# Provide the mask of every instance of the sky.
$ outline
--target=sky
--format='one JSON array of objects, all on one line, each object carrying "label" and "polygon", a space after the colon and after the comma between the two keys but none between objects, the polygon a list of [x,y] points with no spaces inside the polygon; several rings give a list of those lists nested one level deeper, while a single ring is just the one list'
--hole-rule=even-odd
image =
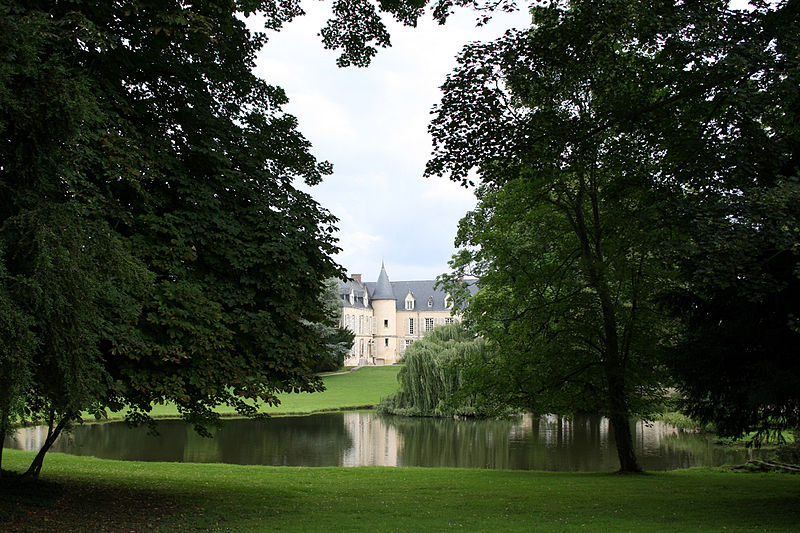
[{"label": "sky", "polygon": [[[329,17],[330,2],[304,0],[302,6],[307,13],[273,34],[258,56],[255,73],[270,83],[284,88],[291,102],[283,108],[298,118],[300,130],[312,144],[312,153],[320,160],[331,161],[335,172],[320,185],[310,188],[303,186],[318,202],[338,218],[340,252],[335,258],[350,274],[361,273],[363,281],[376,281],[383,261],[392,281],[431,279],[447,271],[459,220],[475,205],[474,193],[444,178],[424,178],[422,172],[433,148],[427,130],[432,106],[440,101],[440,86],[456,65],[456,56],[466,42],[493,40],[512,27],[524,28],[530,24],[527,13],[497,14],[490,24],[476,29],[476,14],[470,10],[458,10],[443,27],[426,17],[413,29],[389,22],[392,48],[380,49],[369,68],[338,68],[335,63],[337,52],[324,49],[317,34]],[[260,19],[251,16],[247,23],[253,28],[259,27]]]}]

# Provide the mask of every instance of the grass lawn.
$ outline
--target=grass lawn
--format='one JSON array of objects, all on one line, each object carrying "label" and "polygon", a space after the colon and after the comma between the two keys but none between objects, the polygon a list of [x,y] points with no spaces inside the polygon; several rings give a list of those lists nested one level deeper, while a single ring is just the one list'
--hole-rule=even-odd
[{"label": "grass lawn", "polygon": [[[196,464],[121,462],[54,454],[46,459],[42,473],[43,486],[38,489],[0,484],[0,530],[7,531],[338,531],[640,531],[654,532],[735,531],[797,531],[800,523],[800,476],[785,474],[756,474],[697,469],[633,476],[598,474],[415,468],[307,468]],[[5,449],[4,466],[20,472],[31,460],[33,453]]]},{"label": "grass lawn", "polygon": [[[265,407],[262,411],[277,415],[302,414],[325,411],[373,407],[380,403],[382,398],[398,391],[397,374],[402,366],[394,365],[378,367],[363,367],[355,371],[343,374],[327,375],[322,378],[327,389],[320,393],[280,394],[281,405],[275,407]],[[154,405],[152,415],[156,418],[177,418],[178,414],[174,406],[170,405]],[[236,411],[224,405],[217,410],[224,415],[234,415]],[[109,413],[109,420],[121,419],[124,413]]]}]

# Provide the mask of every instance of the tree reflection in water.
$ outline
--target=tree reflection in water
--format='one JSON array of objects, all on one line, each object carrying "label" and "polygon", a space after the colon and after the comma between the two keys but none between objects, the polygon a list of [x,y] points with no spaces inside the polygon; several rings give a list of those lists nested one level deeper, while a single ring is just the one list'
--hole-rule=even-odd
[{"label": "tree reflection in water", "polygon": [[[508,420],[463,420],[380,416],[370,411],[329,413],[298,417],[276,417],[264,422],[249,420],[228,420],[212,439],[202,438],[182,421],[160,421],[158,437],[149,436],[144,428],[132,429],[121,423],[97,424],[79,426],[56,442],[52,451],[125,460],[312,466],[412,466],[575,471],[612,471],[618,467],[615,447],[607,419],[597,416],[578,416],[571,418],[554,415],[535,417],[530,415]],[[741,463],[750,455],[746,452],[714,445],[712,436],[681,431],[661,423],[647,424],[639,422],[632,426],[638,454],[645,469],[656,470]],[[44,428],[23,428],[5,443],[12,448],[35,450],[43,436]]]}]

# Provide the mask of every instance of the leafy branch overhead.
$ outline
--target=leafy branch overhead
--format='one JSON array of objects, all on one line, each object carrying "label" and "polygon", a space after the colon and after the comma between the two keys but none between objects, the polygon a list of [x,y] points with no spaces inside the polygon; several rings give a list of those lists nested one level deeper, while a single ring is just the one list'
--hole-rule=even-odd
[{"label": "leafy branch overhead", "polygon": [[[240,16],[259,15],[267,29],[276,30],[304,12],[297,0],[59,2],[41,3],[18,1],[0,4],[0,293],[3,373],[0,377],[0,430],[4,436],[12,420],[41,419],[51,428],[48,444],[84,411],[100,416],[108,409],[126,409],[130,423],[152,423],[148,413],[153,402],[174,402],[183,416],[202,432],[217,420],[215,405],[232,404],[241,415],[254,416],[260,405],[275,403],[279,392],[319,390],[323,385],[313,371],[336,360],[348,334],[336,330],[320,298],[327,280],[344,274],[331,258],[337,251],[334,216],[294,185],[297,179],[313,186],[333,171],[330,163],[316,160],[294,117],[283,112],[285,92],[252,74],[256,53],[266,43],[266,32],[251,33]],[[334,18],[322,35],[327,46],[343,49],[341,64],[364,65],[389,38],[377,12],[390,13],[405,24],[414,25],[425,3],[340,1],[334,4]],[[28,472],[37,476],[47,444]],[[435,14],[443,22],[451,4],[443,3]]]},{"label": "leafy branch overhead", "polygon": [[754,3],[752,11],[731,10],[726,2],[679,3],[667,2],[547,2],[532,9],[532,29],[508,32],[499,41],[466,45],[443,87],[443,96],[429,128],[435,147],[425,172],[471,186],[479,178],[478,206],[460,222],[449,282],[457,284],[462,275],[477,275],[481,289],[469,302],[467,314],[477,332],[492,341],[496,356],[474,366],[473,387],[511,405],[539,412],[600,411],[612,418],[622,470],[638,470],[626,428],[629,415],[647,416],[667,386],[680,386],[685,408],[704,421],[714,421],[725,434],[800,425],[797,353],[798,252],[798,145],[797,115],[800,2]]},{"label": "leafy branch overhead", "polygon": [[[322,384],[314,372],[320,360],[331,358],[331,343],[320,337],[314,326],[330,320],[319,299],[329,278],[343,275],[331,258],[337,251],[334,217],[294,184],[297,179],[313,185],[332,171],[329,163],[316,161],[293,116],[284,113],[285,92],[252,75],[255,55],[266,39],[247,30],[238,12],[264,11],[267,26],[276,28],[302,12],[296,3],[210,1],[194,4],[180,2],[4,3],[0,8],[0,247],[0,305],[3,309],[0,390],[0,420],[4,437],[9,421],[39,419],[50,425],[52,439],[85,411],[101,416],[108,409],[125,409],[131,423],[148,423],[151,404],[170,401],[202,432],[217,420],[215,405],[230,404],[242,415],[255,416],[260,405],[276,403],[279,392],[321,390]],[[37,476],[43,462],[41,453],[28,472]]]}]

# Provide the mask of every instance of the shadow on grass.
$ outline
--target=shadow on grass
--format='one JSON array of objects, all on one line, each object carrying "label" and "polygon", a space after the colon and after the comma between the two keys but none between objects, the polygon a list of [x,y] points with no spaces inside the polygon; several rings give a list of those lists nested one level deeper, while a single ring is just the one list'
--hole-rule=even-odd
[{"label": "shadow on grass", "polygon": [[0,530],[7,532],[77,531],[149,531],[162,529],[167,530],[172,529],[170,525],[179,524],[182,516],[191,511],[184,506],[179,507],[174,496],[159,492],[71,481],[62,483],[45,480],[19,480],[16,473],[4,471],[0,483]]}]

